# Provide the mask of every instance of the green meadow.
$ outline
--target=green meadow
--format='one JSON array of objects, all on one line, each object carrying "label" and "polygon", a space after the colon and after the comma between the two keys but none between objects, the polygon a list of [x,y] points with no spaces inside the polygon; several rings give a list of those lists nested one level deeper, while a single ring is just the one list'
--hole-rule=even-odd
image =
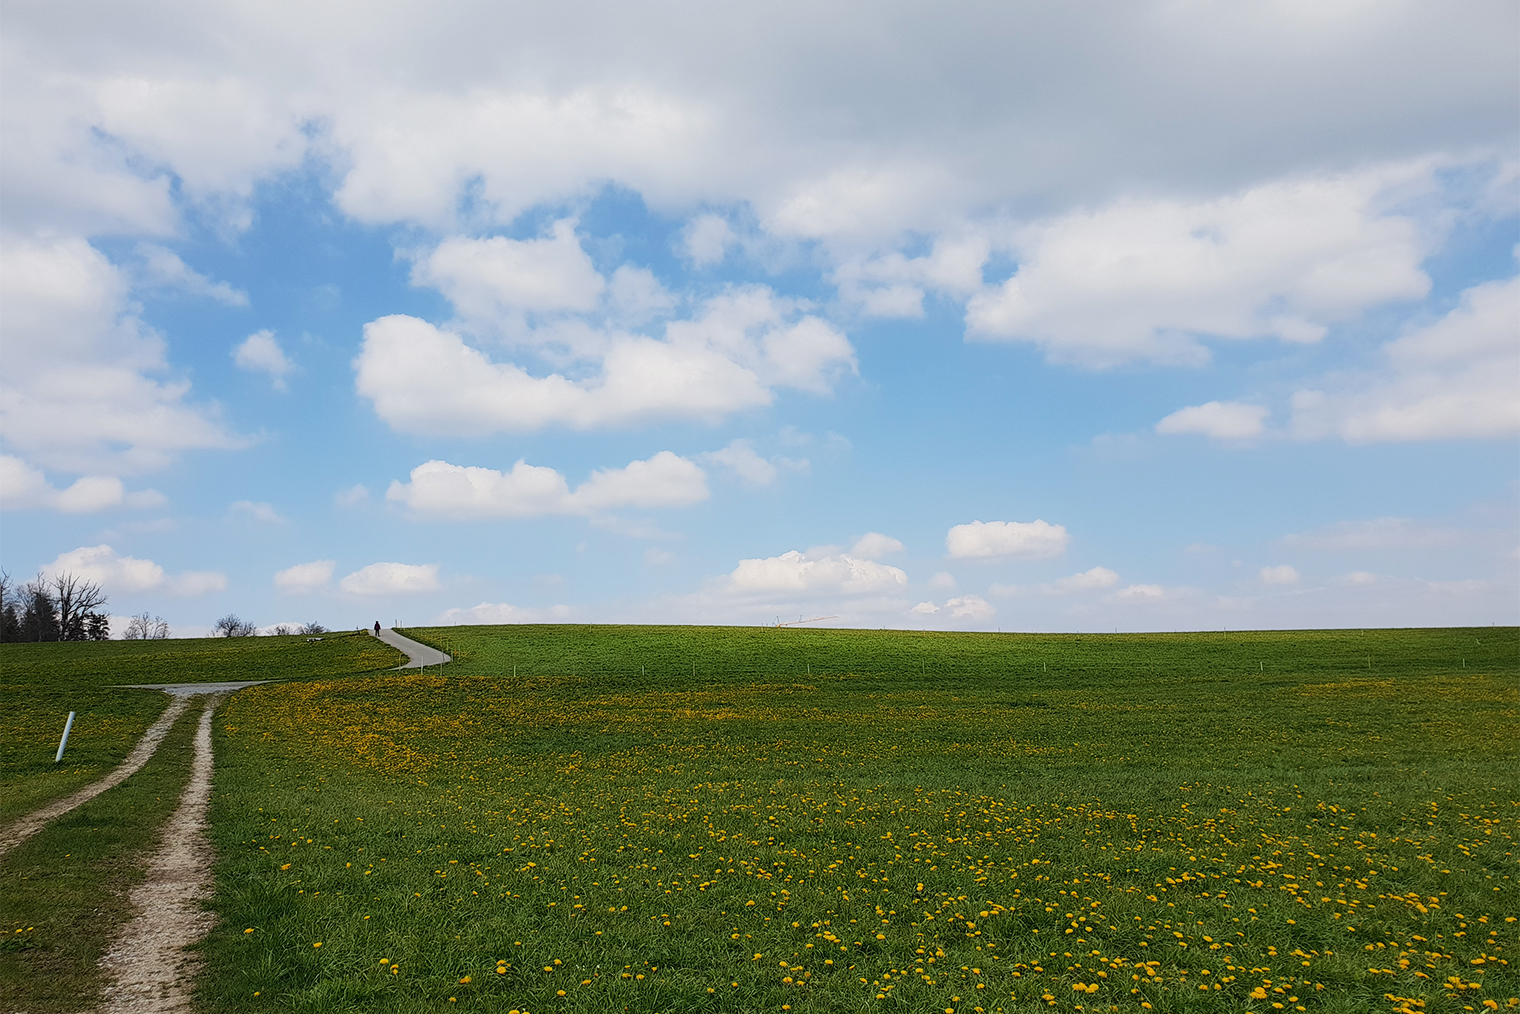
[{"label": "green meadow", "polygon": [[214,825],[219,926],[205,944],[208,968],[197,999],[205,1011],[693,1012],[698,1011],[1453,1011],[1519,1008],[1520,632],[1513,628],[1127,635],[1040,635],[552,625],[408,630],[457,657],[440,670],[325,672],[238,694],[218,714]]}]

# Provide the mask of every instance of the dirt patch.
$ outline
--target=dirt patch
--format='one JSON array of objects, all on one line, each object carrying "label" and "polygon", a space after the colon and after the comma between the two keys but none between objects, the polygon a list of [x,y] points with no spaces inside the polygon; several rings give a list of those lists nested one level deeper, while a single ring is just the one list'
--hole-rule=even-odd
[{"label": "dirt patch", "polygon": [[103,778],[82,788],[27,815],[0,831],[0,857],[13,850],[53,820],[88,802],[108,790],[120,784],[143,767],[152,756],[178,717],[185,711],[189,701],[189,697],[175,697],[162,715],[149,727],[130,753],[117,768]]},{"label": "dirt patch", "polygon": [[130,892],[130,900],[139,913],[125,925],[102,959],[101,967],[110,981],[103,993],[102,1009],[118,1014],[167,1014],[190,1011],[192,984],[202,960],[199,954],[186,949],[207,935],[216,917],[202,907],[213,891],[211,845],[207,833],[213,762],[211,733],[213,713],[223,697],[214,695],[207,700],[196,733],[191,776],[175,812],[165,826],[160,844],[149,863],[148,879]]}]

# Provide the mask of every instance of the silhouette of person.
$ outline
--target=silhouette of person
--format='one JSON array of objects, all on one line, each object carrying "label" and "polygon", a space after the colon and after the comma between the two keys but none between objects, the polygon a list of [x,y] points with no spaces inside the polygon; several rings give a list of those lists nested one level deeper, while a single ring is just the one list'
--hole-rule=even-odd
[{"label": "silhouette of person", "polygon": [[375,637],[379,635],[381,628],[380,622],[376,621],[374,625],[374,631]]}]

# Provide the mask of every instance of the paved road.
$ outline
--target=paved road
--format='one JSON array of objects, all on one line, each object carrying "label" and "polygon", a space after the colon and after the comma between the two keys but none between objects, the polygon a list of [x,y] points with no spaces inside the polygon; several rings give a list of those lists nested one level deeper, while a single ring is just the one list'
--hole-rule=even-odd
[{"label": "paved road", "polygon": [[388,628],[382,628],[379,634],[380,639],[408,655],[409,662],[396,668],[402,669],[436,665],[453,660],[450,655],[403,636]]}]

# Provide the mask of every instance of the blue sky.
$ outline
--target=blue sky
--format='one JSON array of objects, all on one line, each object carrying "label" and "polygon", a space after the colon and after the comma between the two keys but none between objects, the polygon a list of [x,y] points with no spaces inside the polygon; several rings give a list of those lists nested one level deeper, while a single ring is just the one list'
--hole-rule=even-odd
[{"label": "blue sky", "polygon": [[191,636],[231,611],[262,625],[544,621],[769,623],[826,616],[831,624],[922,629],[1139,630],[1514,623],[1520,620],[1520,200],[1513,4],[1232,4],[1200,2],[1112,5],[1103,16],[1035,4],[915,6],[782,4],[742,12],[701,5],[255,4],[7,5],[0,217],[0,562],[14,579],[67,570],[101,581],[119,618],[147,610]]}]

